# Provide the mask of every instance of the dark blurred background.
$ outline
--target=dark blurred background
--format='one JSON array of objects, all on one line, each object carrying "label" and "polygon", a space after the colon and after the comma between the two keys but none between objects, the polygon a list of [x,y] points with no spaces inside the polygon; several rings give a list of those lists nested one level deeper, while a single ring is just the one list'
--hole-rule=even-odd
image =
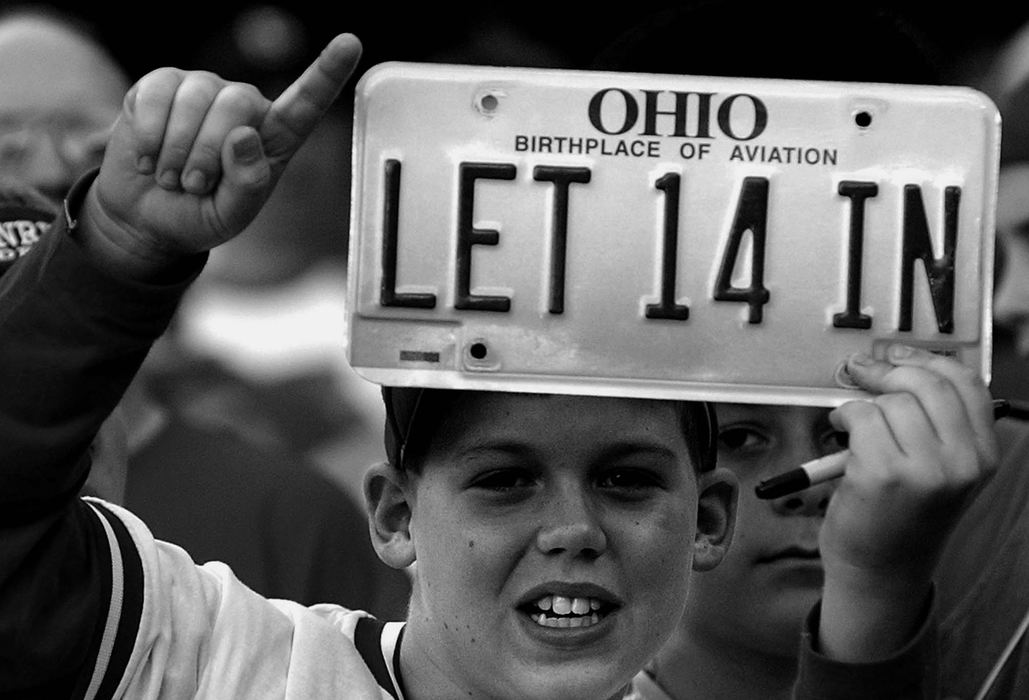
[{"label": "dark blurred background", "polygon": [[[605,7],[600,3],[520,1],[505,3],[463,2],[405,3],[371,2],[358,7],[356,3],[297,3],[201,2],[194,0],[172,2],[95,5],[86,11],[81,3],[57,2],[92,17],[109,45],[136,76],[161,65],[176,65],[183,68],[205,68],[212,53],[232,51],[233,29],[243,11],[274,6],[289,12],[302,32],[302,42],[291,46],[289,59],[302,66],[336,33],[347,30],[360,36],[366,46],[362,69],[384,60],[447,60],[490,63],[565,65],[584,68],[593,55],[626,28],[649,13],[675,4],[642,0]],[[982,47],[993,46],[1029,18],[1029,6],[990,0],[964,6],[923,0],[908,0],[889,5],[910,15],[935,41],[945,61],[973,55]],[[804,43],[805,27],[797,25],[796,32],[781,37],[785,49]],[[846,21],[847,3],[837,3],[841,21]]]}]

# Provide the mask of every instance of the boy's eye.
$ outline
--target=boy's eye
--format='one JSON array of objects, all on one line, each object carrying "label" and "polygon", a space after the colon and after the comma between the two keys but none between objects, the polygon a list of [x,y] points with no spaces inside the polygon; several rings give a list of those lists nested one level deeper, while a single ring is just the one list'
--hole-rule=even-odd
[{"label": "boy's eye", "polygon": [[471,487],[493,491],[508,491],[528,487],[534,484],[535,480],[531,472],[521,468],[504,468],[491,470],[481,474],[472,480]]},{"label": "boy's eye", "polygon": [[606,470],[600,474],[597,480],[597,484],[600,488],[637,491],[638,490],[660,487],[662,483],[660,476],[652,470],[635,467],[623,467]]},{"label": "boy's eye", "polygon": [[749,450],[756,449],[766,442],[765,437],[760,433],[750,428],[742,426],[730,426],[719,431],[718,442],[720,450],[734,451]]}]

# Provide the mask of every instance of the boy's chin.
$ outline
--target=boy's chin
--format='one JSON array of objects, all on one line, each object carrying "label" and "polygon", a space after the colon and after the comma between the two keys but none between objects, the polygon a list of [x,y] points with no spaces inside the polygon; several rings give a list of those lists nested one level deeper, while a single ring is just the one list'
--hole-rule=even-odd
[{"label": "boy's chin", "polygon": [[511,695],[512,700],[516,698],[530,698],[542,700],[605,700],[623,697],[631,678],[619,683],[609,683],[595,675],[591,678],[575,680],[568,678],[560,680],[552,678],[544,680],[538,683],[526,683],[518,692]]}]

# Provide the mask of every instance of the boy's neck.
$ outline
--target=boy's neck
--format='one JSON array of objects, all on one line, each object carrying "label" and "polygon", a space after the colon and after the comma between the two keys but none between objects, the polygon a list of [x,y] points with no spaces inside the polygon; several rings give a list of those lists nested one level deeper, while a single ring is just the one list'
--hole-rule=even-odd
[{"label": "boy's neck", "polygon": [[673,643],[666,646],[650,666],[654,677],[663,690],[674,700],[687,700],[695,698],[717,697],[723,700],[752,700],[757,697],[766,700],[789,700],[796,675],[796,657],[773,656],[723,639],[700,638],[688,632],[673,639]]}]

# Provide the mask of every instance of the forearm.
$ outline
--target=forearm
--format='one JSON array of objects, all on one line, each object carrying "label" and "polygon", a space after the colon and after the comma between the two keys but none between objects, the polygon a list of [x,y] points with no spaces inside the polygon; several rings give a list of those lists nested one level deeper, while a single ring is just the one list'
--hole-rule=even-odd
[{"label": "forearm", "polygon": [[202,260],[195,261],[190,275],[173,284],[155,285],[116,278],[106,273],[90,258],[60,218],[34,248],[0,279],[0,444],[0,511],[8,517],[33,517],[31,512],[52,507],[56,498],[67,500],[86,476],[83,457],[98,428],[119,400],[151,345],[165,329],[186,286],[199,271]]},{"label": "forearm", "polygon": [[888,698],[895,700],[937,700],[939,689],[939,653],[937,643],[937,620],[932,592],[917,612],[917,623],[902,645],[886,653],[878,653],[875,659],[847,662],[827,655],[823,652],[819,631],[826,614],[819,603],[808,617],[804,625],[799,657],[798,677],[793,694],[794,700],[862,700],[869,697]]},{"label": "forearm", "polygon": [[111,548],[98,515],[76,497],[89,468],[88,448],[102,422],[115,406],[154,341],[164,330],[186,285],[199,270],[202,260],[196,260],[191,274],[173,284],[149,285],[112,276],[80,245],[61,217],[33,248],[0,278],[0,454],[0,650],[0,695],[15,691],[41,697],[65,696],[102,632],[112,584]]},{"label": "forearm", "polygon": [[855,575],[835,576],[828,570],[823,592],[818,640],[820,651],[831,658],[845,662],[872,662],[889,657],[908,644],[924,618],[926,606],[932,595],[932,584],[928,578],[918,577],[906,579],[898,575],[878,577]]}]

